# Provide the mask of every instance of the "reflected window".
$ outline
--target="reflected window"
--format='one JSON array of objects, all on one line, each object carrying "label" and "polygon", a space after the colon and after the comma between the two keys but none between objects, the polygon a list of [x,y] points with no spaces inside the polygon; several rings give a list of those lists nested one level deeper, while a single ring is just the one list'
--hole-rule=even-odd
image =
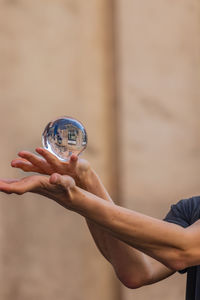
[{"label": "reflected window", "polygon": [[68,144],[72,145],[76,145],[77,143],[77,131],[74,129],[72,129],[68,131]]}]

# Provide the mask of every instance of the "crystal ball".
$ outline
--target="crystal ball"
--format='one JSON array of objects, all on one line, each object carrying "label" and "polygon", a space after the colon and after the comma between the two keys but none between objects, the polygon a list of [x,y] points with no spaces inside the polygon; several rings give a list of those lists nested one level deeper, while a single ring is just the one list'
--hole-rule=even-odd
[{"label": "crystal ball", "polygon": [[87,134],[85,129],[83,125],[77,120],[73,118],[69,117],[60,117],[48,123],[44,131],[42,136],[42,140],[44,148],[48,150],[58,158],[63,161],[67,161],[72,154],[79,155],[87,146]]}]

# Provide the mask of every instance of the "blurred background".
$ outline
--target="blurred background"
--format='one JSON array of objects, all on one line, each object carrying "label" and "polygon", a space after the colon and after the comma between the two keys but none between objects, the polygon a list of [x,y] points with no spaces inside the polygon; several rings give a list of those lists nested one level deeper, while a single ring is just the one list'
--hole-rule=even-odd
[{"label": "blurred background", "polygon": [[[200,194],[199,172],[200,162],[200,91],[200,4],[198,0],[140,0],[45,0],[0,0],[0,77],[1,177],[23,177],[23,173],[10,167],[10,162],[20,150],[32,150],[41,145],[41,135],[47,123],[58,116],[67,115],[79,119],[87,129],[90,144],[84,154],[99,174],[116,203],[158,218],[163,218],[172,204],[180,199]],[[136,290],[129,290],[123,287],[116,278],[111,267],[99,254],[89,234],[84,220],[73,212],[69,212],[47,198],[29,194],[22,196],[0,194],[0,299],[5,300],[103,300],[184,299],[185,289],[185,275],[176,274],[163,282]]]}]

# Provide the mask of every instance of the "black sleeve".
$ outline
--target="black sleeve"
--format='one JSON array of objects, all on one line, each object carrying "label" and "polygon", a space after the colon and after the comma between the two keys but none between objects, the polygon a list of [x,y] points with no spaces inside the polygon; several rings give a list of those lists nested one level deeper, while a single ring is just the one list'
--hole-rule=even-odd
[{"label": "black sleeve", "polygon": [[177,203],[178,204],[172,205],[170,210],[164,219],[165,221],[177,224],[185,228],[191,225],[197,221],[200,217],[200,196],[196,197],[194,197],[187,199],[182,200]]},{"label": "black sleeve", "polygon": [[[184,199],[180,201],[176,204],[171,206],[170,210],[164,219],[164,221],[165,221],[179,225],[185,228],[191,225],[197,221],[200,217],[200,196],[196,197],[193,197],[188,199]],[[188,269],[180,271],[180,273],[185,273]]]}]

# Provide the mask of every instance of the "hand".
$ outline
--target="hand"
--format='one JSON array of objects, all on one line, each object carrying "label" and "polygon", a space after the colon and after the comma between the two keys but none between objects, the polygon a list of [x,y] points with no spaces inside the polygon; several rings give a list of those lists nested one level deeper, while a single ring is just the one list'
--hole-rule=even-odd
[{"label": "hand", "polygon": [[27,151],[22,151],[18,153],[19,157],[15,159],[11,162],[11,166],[17,168],[21,169],[26,172],[34,172],[47,175],[50,175],[54,173],[58,173],[62,175],[69,175],[75,179],[77,186],[84,187],[84,181],[90,169],[90,165],[87,161],[83,159],[79,159],[76,155],[72,155],[69,161],[65,162],[61,161],[55,156],[47,150],[42,148],[36,148],[36,152],[41,155],[39,156]]},{"label": "hand", "polygon": [[8,180],[4,179],[0,179],[0,191],[9,194],[15,193],[16,194],[21,195],[27,192],[30,192],[42,195],[52,199],[57,202],[61,205],[68,209],[72,209],[72,193],[76,187],[75,182],[72,177],[66,176],[62,176],[56,173],[48,177],[39,175],[26,177],[22,179],[10,179]]}]

